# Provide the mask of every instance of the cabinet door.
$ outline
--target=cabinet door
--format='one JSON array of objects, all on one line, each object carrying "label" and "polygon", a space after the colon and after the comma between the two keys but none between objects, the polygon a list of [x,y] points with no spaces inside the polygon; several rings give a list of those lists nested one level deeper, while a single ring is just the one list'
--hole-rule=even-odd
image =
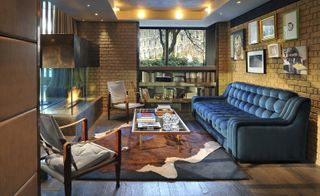
[{"label": "cabinet door", "polygon": [[38,0],[1,0],[0,11],[0,34],[12,36],[21,38],[33,41],[36,41],[37,35],[37,6]]},{"label": "cabinet door", "polygon": [[36,54],[36,44],[28,42],[22,41],[6,38],[0,36],[0,90],[1,94],[0,99],[0,121],[2,121],[16,115],[17,114],[25,112],[36,107],[37,105],[37,77]]}]

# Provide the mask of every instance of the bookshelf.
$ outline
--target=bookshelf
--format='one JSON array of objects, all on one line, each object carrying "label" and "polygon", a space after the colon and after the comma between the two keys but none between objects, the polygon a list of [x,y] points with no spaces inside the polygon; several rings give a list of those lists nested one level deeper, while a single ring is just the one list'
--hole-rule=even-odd
[{"label": "bookshelf", "polygon": [[138,76],[138,84],[142,97],[145,98],[146,103],[154,104],[161,103],[165,103],[179,105],[179,104],[184,105],[183,108],[189,108],[185,106],[186,104],[190,105],[192,96],[212,96],[216,95],[216,70],[214,66],[210,66],[176,67],[163,66],[161,67],[139,67]]}]

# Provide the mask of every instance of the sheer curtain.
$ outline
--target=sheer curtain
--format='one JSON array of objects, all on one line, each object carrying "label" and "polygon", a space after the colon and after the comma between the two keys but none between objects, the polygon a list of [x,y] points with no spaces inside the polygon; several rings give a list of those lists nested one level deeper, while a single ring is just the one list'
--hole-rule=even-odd
[{"label": "sheer curtain", "polygon": [[49,1],[42,1],[41,23],[41,34],[76,34],[76,26],[75,21],[73,18],[57,8]]},{"label": "sheer curtain", "polygon": [[[54,69],[50,68],[43,68],[41,74],[41,81],[46,84],[42,84],[42,91],[43,97],[67,97],[67,91],[71,89],[74,86],[81,88],[83,87],[85,70],[80,68],[75,69],[65,68],[58,68]],[[41,12],[41,34],[76,34],[76,21],[70,16],[60,10],[54,5],[49,1],[43,0],[41,4],[42,7]],[[51,71],[51,77],[45,76],[44,71]]]}]

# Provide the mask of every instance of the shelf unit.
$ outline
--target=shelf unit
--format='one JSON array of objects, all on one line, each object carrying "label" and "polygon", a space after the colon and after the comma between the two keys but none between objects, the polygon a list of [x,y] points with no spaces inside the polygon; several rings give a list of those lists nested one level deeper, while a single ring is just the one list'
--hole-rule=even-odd
[{"label": "shelf unit", "polygon": [[[140,65],[138,72],[138,86],[140,90],[147,89],[147,96],[141,92],[142,97],[146,98],[146,103],[154,104],[161,103],[173,104],[190,105],[192,96],[199,95],[211,96],[216,95],[217,91],[216,84],[216,70],[214,66],[194,66],[190,67],[186,66],[172,67],[168,66],[154,67],[141,67]],[[168,81],[160,81],[161,77]]]}]

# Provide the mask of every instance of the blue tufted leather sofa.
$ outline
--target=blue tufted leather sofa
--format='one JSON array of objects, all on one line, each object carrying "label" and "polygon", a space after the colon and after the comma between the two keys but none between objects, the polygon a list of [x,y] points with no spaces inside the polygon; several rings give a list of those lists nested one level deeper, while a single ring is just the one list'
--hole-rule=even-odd
[{"label": "blue tufted leather sofa", "polygon": [[242,162],[270,162],[293,161],[299,161],[304,162],[306,158],[306,139],[310,110],[310,99],[306,98],[300,97],[295,93],[290,91],[254,85],[246,83],[235,82],[229,84],[223,95],[214,97],[200,96],[193,97],[192,102],[192,108],[193,114],[198,122],[203,125],[211,135],[216,138],[219,143],[237,159]]}]

